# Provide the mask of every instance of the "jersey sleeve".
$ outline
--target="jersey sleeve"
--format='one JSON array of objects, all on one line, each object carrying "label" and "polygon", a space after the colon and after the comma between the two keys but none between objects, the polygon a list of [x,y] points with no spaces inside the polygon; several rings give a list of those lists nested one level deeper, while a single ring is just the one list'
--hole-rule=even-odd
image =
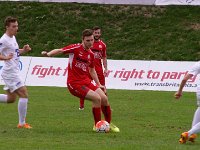
[{"label": "jersey sleeve", "polygon": [[106,45],[103,41],[102,43],[103,47],[102,52],[102,57],[107,57],[106,50]]},{"label": "jersey sleeve", "polygon": [[6,44],[3,40],[0,39],[0,53],[2,53],[2,52],[5,48]]},{"label": "jersey sleeve", "polygon": [[198,63],[195,63],[193,67],[189,70],[188,74],[190,74],[194,75],[194,76],[199,74],[200,72],[200,61],[196,62]]},{"label": "jersey sleeve", "polygon": [[92,53],[90,54],[91,60],[89,67],[91,68],[94,68],[95,64],[94,58],[94,54]]},{"label": "jersey sleeve", "polygon": [[81,46],[79,45],[81,44],[72,44],[67,46],[66,46],[62,48],[60,49],[62,49],[64,54],[73,53],[74,53],[75,49],[76,49]]}]

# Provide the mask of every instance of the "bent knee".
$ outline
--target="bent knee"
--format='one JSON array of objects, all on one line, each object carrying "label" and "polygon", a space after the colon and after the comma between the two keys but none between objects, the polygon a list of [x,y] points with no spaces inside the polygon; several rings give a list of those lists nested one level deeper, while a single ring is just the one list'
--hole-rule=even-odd
[{"label": "bent knee", "polygon": [[7,103],[14,103],[16,100],[16,98],[8,98]]},{"label": "bent knee", "polygon": [[94,101],[97,103],[101,103],[101,98],[98,93],[97,95],[96,93]]},{"label": "bent knee", "polygon": [[109,105],[108,99],[109,98],[105,95],[101,97],[101,103],[104,105]]}]

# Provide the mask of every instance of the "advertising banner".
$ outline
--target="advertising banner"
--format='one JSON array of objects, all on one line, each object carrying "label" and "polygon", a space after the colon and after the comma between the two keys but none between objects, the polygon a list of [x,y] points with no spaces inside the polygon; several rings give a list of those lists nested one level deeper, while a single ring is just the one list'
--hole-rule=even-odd
[{"label": "advertising banner", "polygon": [[[20,61],[19,66],[21,71],[20,72],[20,76],[21,80],[25,83],[29,67],[29,66],[31,62],[32,57],[20,57]],[[0,74],[1,75],[4,64],[4,61],[0,61]],[[1,76],[0,77],[0,80],[1,78],[0,83],[1,85],[4,84],[4,83]]]},{"label": "advertising banner", "polygon": [[200,0],[156,0],[155,3],[155,5],[200,5]]},{"label": "advertising banner", "polygon": [[53,86],[62,87],[66,87],[67,75],[68,58],[49,58],[37,57],[33,57],[30,65],[28,75],[27,73],[26,85],[33,86]]},{"label": "advertising banner", "polygon": [[[195,62],[190,62],[168,61],[151,61],[129,60],[108,60],[109,71],[106,77],[106,85],[108,89],[118,89],[141,90],[151,90],[172,91],[176,91],[178,88],[181,81],[187,72],[193,66]],[[29,67],[26,81],[26,85],[33,86],[49,86],[66,87],[67,76],[68,58],[51,58],[33,57],[31,63],[30,67]],[[195,76],[188,81],[184,90],[189,91],[196,91],[197,83],[200,78]]]},{"label": "advertising banner", "polygon": [[[109,89],[117,89],[140,90],[148,90],[171,91],[176,91],[179,86],[181,81],[185,75],[196,62],[190,62],[168,61],[152,61],[130,60],[108,60],[108,66],[109,70],[106,79],[106,87]],[[27,86],[47,86],[66,87],[67,78],[68,70],[68,58],[57,58],[35,57],[21,57],[20,66],[21,70],[20,74],[22,79]],[[184,89],[186,91],[196,91],[197,85],[200,78],[199,76],[195,76],[189,79]],[[4,65],[3,61],[0,61],[0,75]],[[4,84],[2,80],[0,80],[0,84]]]}]

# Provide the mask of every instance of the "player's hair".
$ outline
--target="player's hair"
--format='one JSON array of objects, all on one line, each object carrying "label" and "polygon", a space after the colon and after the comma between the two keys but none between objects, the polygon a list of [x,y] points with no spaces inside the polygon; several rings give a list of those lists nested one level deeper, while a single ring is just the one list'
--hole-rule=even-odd
[{"label": "player's hair", "polygon": [[92,36],[93,34],[93,30],[89,29],[85,29],[82,33],[82,37],[83,39],[88,36]]},{"label": "player's hair", "polygon": [[93,31],[100,29],[100,30],[102,29],[98,26],[94,26],[93,29]]},{"label": "player's hair", "polygon": [[7,17],[6,18],[4,22],[4,25],[5,27],[10,26],[10,23],[15,23],[17,20],[18,19],[10,16],[9,16]]}]

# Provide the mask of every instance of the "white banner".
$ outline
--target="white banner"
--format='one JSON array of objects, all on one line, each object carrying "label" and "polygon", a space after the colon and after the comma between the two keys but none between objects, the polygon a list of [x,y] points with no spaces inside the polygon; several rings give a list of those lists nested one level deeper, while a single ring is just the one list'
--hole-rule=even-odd
[{"label": "white banner", "polygon": [[[193,66],[195,62],[189,62],[167,61],[153,61],[119,60],[108,60],[109,72],[106,78],[106,85],[108,89],[117,89],[140,90],[149,90],[172,91],[176,91],[178,88],[180,83],[184,76],[187,72]],[[68,70],[68,58],[56,58],[34,57],[21,57],[21,62],[20,66],[21,70],[21,77],[27,86],[49,86],[66,87],[67,76]],[[195,76],[187,82],[186,87],[183,89],[186,91],[196,91],[197,83],[200,78]],[[0,74],[4,65],[3,61],[0,61]],[[3,84],[2,79],[0,84]]]},{"label": "white banner", "polygon": [[26,81],[26,85],[33,86],[53,86],[62,87],[66,87],[67,75],[68,58],[49,58],[37,57],[33,57],[31,63],[27,77]]},{"label": "white banner", "polygon": [[61,2],[70,3],[68,2],[73,3],[89,3],[104,4],[133,4],[148,5],[154,5],[155,0],[0,0],[1,1],[31,1],[46,2]]},{"label": "white banner", "polygon": [[[171,91],[176,91],[178,88],[180,83],[184,76],[191,67],[195,62],[189,62],[167,61],[131,61],[123,60],[119,61],[113,60],[109,60],[108,62],[110,70],[109,73],[108,77],[106,79],[106,84],[108,89],[120,89],[141,90],[150,90]],[[196,91],[197,83],[198,79],[200,78],[196,76],[189,80],[184,89],[186,91]]]},{"label": "white banner", "polygon": [[200,0],[156,0],[155,3],[155,5],[200,5]]},{"label": "white banner", "polygon": [[[32,57],[20,57],[20,71],[21,69],[20,73],[20,77],[24,83],[25,83],[29,67],[29,66],[31,62]],[[4,65],[4,61],[0,61],[0,73],[1,75],[2,71]],[[0,80],[1,78],[0,83],[1,85],[4,84],[4,83],[1,76],[0,75]]]}]

